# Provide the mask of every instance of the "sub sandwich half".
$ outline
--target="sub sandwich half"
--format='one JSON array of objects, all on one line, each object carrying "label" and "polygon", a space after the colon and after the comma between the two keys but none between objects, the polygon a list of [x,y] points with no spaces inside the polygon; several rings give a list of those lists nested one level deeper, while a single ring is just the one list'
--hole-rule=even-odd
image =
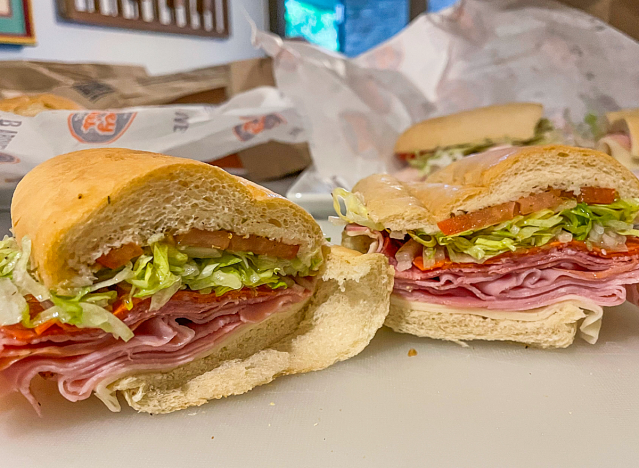
[{"label": "sub sandwich half", "polygon": [[597,149],[605,152],[611,155],[632,171],[639,171],[639,109],[627,109],[606,114],[607,132],[597,143]]},{"label": "sub sandwich half", "polygon": [[[422,179],[429,174],[451,163],[471,154],[479,153],[499,146],[525,146],[552,143],[558,138],[550,121],[543,117],[543,105],[535,103],[509,103],[478,108],[449,115],[426,120],[412,126],[401,135],[396,142],[395,151],[396,156],[407,161],[411,167],[417,169],[413,174],[412,179]],[[405,177],[410,174],[401,174]]]},{"label": "sub sandwich half", "polygon": [[390,312],[385,324],[397,331],[444,340],[462,341],[475,339],[514,341],[541,347],[567,347],[572,343],[578,327],[583,338],[593,344],[597,339],[604,306],[618,305],[626,300],[625,286],[639,283],[639,232],[633,225],[639,211],[639,180],[616,160],[598,151],[556,145],[496,150],[467,157],[437,172],[421,183],[402,183],[388,175],[374,175],[360,181],[350,193],[340,189],[334,192],[336,210],[347,224],[343,236],[343,244],[363,251],[380,252],[388,257],[396,272]]},{"label": "sub sandwich half", "polygon": [[319,370],[362,351],[387,316],[393,273],[383,255],[363,255],[341,247],[327,248],[318,224],[301,208],[278,195],[207,164],[156,154],[120,149],[95,149],[57,156],[35,168],[19,183],[12,202],[13,237],[5,237],[0,246],[0,390],[20,392],[39,408],[29,384],[39,375],[55,380],[61,394],[70,401],[84,400],[94,393],[112,410],[120,409],[117,392],[121,392],[130,405],[141,412],[166,413],[230,395],[243,393],[280,375]]},{"label": "sub sandwich half", "polygon": [[44,111],[51,110],[83,110],[84,108],[72,100],[54,94],[46,93],[31,95],[24,95],[0,100],[0,111],[9,112],[20,115],[32,117]]}]

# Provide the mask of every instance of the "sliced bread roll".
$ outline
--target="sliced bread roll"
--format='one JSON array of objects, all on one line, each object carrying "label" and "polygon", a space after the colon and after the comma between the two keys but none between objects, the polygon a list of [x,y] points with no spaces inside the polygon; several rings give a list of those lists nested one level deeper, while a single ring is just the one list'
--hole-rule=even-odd
[{"label": "sliced bread roll", "polygon": [[[161,239],[168,233],[175,235],[187,232],[194,228],[210,231],[227,230],[241,236],[254,235],[300,246],[298,257],[307,262],[324,241],[321,229],[308,213],[297,205],[255,184],[233,176],[219,168],[200,162],[157,154],[116,148],[101,148],[58,156],[43,163],[27,174],[16,188],[11,207],[14,233],[19,240],[28,233],[33,243],[32,264],[44,284],[50,289],[63,289],[91,284],[91,267],[99,257],[114,248],[130,243],[142,246]],[[78,164],[80,153],[83,163]]]},{"label": "sliced bread roll", "polygon": [[395,148],[397,154],[413,153],[417,151],[428,151],[437,148],[472,143],[476,143],[488,140],[497,141],[506,139],[521,140],[527,140],[533,138],[535,134],[535,127],[543,115],[543,105],[536,103],[510,103],[506,104],[478,108],[449,115],[426,120],[412,126],[398,138]]},{"label": "sliced bread roll", "polygon": [[577,301],[573,299],[560,302],[531,311],[500,311],[476,310],[472,312],[439,305],[405,300],[393,294],[389,314],[384,324],[397,332],[461,343],[472,340],[505,341],[518,342],[540,348],[564,348],[573,343],[577,331],[581,331],[581,336],[590,343],[596,342],[601,325],[602,309],[591,303]]},{"label": "sliced bread roll", "polygon": [[[144,412],[170,412],[213,399],[245,392],[280,375],[318,370],[361,352],[381,326],[388,312],[393,273],[384,255],[364,255],[339,247],[329,248],[316,221],[300,207],[265,189],[206,164],[168,156],[121,149],[98,149],[58,156],[37,167],[19,184],[12,207],[15,234],[23,243],[11,238],[3,239],[3,301],[7,303],[0,319],[0,375],[8,390],[21,392],[38,410],[37,400],[30,389],[30,382],[43,372],[57,382],[61,394],[70,401],[86,399],[94,392],[113,410],[120,408],[116,394],[120,390],[132,406]],[[91,286],[64,293],[64,288],[85,283]]]},{"label": "sliced bread roll", "polygon": [[44,93],[33,95],[26,95],[0,100],[0,111],[9,112],[20,115],[32,117],[43,111],[50,110],[82,110],[83,107],[71,100],[54,94]]},{"label": "sliced bread roll", "polygon": [[[431,175],[423,182],[401,182],[389,175],[373,175],[357,183],[350,198],[350,213],[341,215],[350,223],[343,237],[343,243],[360,249],[384,252],[397,268],[394,292],[386,325],[399,332],[452,341],[483,339],[520,342],[544,348],[569,346],[579,328],[587,342],[596,342],[602,314],[601,305],[616,305],[625,298],[618,285],[639,282],[635,233],[623,231],[624,235],[614,237],[619,244],[589,246],[584,237],[567,233],[568,223],[555,221],[555,233],[538,243],[523,242],[530,231],[517,238],[514,226],[509,248],[499,243],[502,236],[482,230],[526,215],[553,216],[553,209],[564,210],[569,197],[578,200],[582,191],[595,201],[582,201],[588,205],[603,205],[622,202],[631,208],[639,196],[639,180],[614,158],[594,150],[556,145],[534,147],[499,149],[461,159]],[[598,217],[589,226],[605,227],[611,240],[616,233],[614,224],[599,224]],[[559,202],[554,205],[543,204],[549,195]],[[631,229],[630,221],[626,219],[620,229]],[[617,249],[627,253],[616,258]],[[607,293],[594,294],[597,287]],[[511,208],[499,208],[503,203]]]},{"label": "sliced bread roll", "polygon": [[281,313],[227,341],[210,355],[168,372],[150,372],[122,378],[99,389],[96,394],[105,401],[112,401],[114,392],[122,393],[128,404],[138,411],[153,413],[165,413],[203,404],[210,400],[244,393],[257,386],[268,383],[279,376],[321,370],[337,362],[350,358],[363,350],[383,323],[388,313],[393,273],[385,257],[380,254],[363,255],[341,247],[332,247],[314,295],[304,309]]},{"label": "sliced bread roll", "polygon": [[551,188],[579,193],[581,187],[615,188],[621,198],[639,198],[639,180],[619,162],[607,154],[595,150],[557,145],[548,146],[500,149],[466,157],[432,174],[425,182],[403,183],[389,175],[374,175],[360,181],[352,190],[362,197],[371,218],[391,230],[401,231],[421,228],[428,232],[437,232],[436,223],[455,215],[473,211],[519,199]]}]

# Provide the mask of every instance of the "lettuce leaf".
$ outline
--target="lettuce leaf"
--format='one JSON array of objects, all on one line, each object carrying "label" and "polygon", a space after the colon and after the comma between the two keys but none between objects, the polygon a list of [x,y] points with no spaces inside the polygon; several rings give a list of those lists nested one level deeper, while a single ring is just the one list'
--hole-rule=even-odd
[{"label": "lettuce leaf", "polygon": [[29,307],[26,300],[19,292],[17,288],[9,278],[4,277],[0,279],[0,323],[7,325],[13,325],[21,322],[25,316],[28,316]]},{"label": "lettuce leaf", "polygon": [[[551,210],[543,210],[524,216],[518,216],[501,224],[480,229],[447,236],[440,232],[429,234],[420,230],[408,232],[410,237],[424,246],[424,258],[434,258],[436,246],[445,246],[450,260],[462,262],[472,261],[481,262],[495,256],[522,248],[540,247],[561,236],[588,242],[590,248],[593,229],[601,228],[602,233],[607,232],[614,235],[639,237],[639,229],[634,229],[633,224],[639,213],[639,199],[625,199],[606,205],[590,205],[579,203],[558,213]],[[343,189],[336,189],[333,194],[336,212],[343,222],[365,226],[371,229],[381,231],[384,227],[370,219],[368,211],[361,199],[355,195]],[[346,211],[342,212],[338,199],[345,200]]]},{"label": "lettuce leaf", "polygon": [[466,156],[486,151],[492,147],[502,145],[525,146],[549,144],[560,140],[559,133],[548,119],[542,118],[537,124],[535,128],[535,134],[531,139],[525,140],[519,140],[506,137],[497,140],[487,139],[479,142],[448,146],[437,148],[433,151],[425,152],[417,152],[414,157],[408,160],[410,165],[420,170],[423,175],[427,175],[439,168],[442,168]]},{"label": "lettuce leaf", "polygon": [[424,255],[434,255],[434,244],[444,246],[451,260],[470,257],[476,261],[484,261],[497,255],[523,248],[540,247],[557,238],[562,232],[576,240],[590,242],[591,233],[598,225],[602,232],[608,231],[624,236],[639,236],[639,230],[634,229],[633,222],[639,212],[639,199],[620,200],[608,205],[588,205],[581,202],[574,207],[555,213],[551,210],[544,210],[524,216],[518,216],[513,219],[494,226],[449,236],[439,233],[429,235],[421,231],[410,233],[411,237],[425,246]]},{"label": "lettuce leaf", "polygon": [[[316,274],[322,261],[321,250],[312,256],[308,265],[299,259],[286,260],[248,253],[221,252],[214,258],[192,258],[172,245],[160,242],[144,249],[145,253],[119,270],[101,270],[97,275],[99,280],[91,286],[77,289],[74,295],[60,295],[50,291],[31,274],[30,267],[31,241],[26,235],[19,246],[15,239],[5,236],[0,245],[0,327],[19,323],[28,328],[34,328],[52,319],[81,328],[99,328],[125,341],[133,337],[132,331],[118,318],[106,308],[118,299],[117,291],[105,289],[117,285],[130,289],[129,296],[124,300],[127,307],[132,308],[132,298],[151,298],[151,310],[158,310],[180,289],[188,288],[206,294],[214,292],[218,295],[245,287],[256,287],[264,285],[274,289],[289,287],[292,281],[285,276],[310,276]],[[40,302],[50,306],[32,318],[26,299],[26,295],[32,295]]]},{"label": "lettuce leaf", "polygon": [[[365,226],[376,231],[380,231],[385,228],[380,224],[372,220],[365,205],[359,194],[350,192],[342,188],[333,189],[333,207],[337,216],[347,223],[359,224],[361,226]],[[341,203],[344,203],[345,212],[342,213]]]},{"label": "lettuce leaf", "polygon": [[[125,341],[130,339],[133,335],[132,331],[119,319],[105,308],[117,298],[116,291],[96,292],[91,291],[113,284],[113,279],[120,280],[129,274],[130,270],[118,273],[110,280],[97,284],[95,288],[81,288],[75,296],[70,297],[57,295],[50,291],[30,273],[29,262],[31,251],[31,242],[28,236],[23,237],[20,249],[15,239],[6,236],[0,243],[0,326],[14,325],[19,323],[28,328],[34,328],[52,319],[81,328],[99,328]],[[53,303],[53,305],[32,318],[25,296],[31,295],[42,303]]]},{"label": "lettuce leaf", "polygon": [[[371,220],[368,210],[365,205],[359,194],[350,192],[342,188],[338,188],[332,191],[334,209],[340,219],[347,223],[352,223],[367,227],[371,229],[380,231],[384,229],[382,225]],[[344,203],[345,209],[343,214],[340,202]]]},{"label": "lettuce leaf", "polygon": [[181,287],[204,293],[214,292],[221,295],[231,290],[238,290],[244,287],[255,287],[266,285],[273,289],[288,287],[285,276],[309,276],[315,273],[319,265],[316,260],[309,266],[304,265],[299,259],[287,260],[240,252],[224,252],[217,258],[190,258],[171,245],[153,244],[153,256],[140,256],[133,268],[134,277],[124,280],[133,286],[131,296],[139,298],[153,296],[179,283]]},{"label": "lettuce leaf", "polygon": [[20,251],[16,239],[5,235],[2,241],[0,241],[0,278],[11,278],[12,272],[20,257]]}]

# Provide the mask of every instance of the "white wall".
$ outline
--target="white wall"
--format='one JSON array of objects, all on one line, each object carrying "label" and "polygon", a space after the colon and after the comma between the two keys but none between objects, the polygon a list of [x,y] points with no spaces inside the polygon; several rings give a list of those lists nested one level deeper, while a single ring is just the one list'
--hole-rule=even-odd
[{"label": "white wall", "polygon": [[230,10],[231,37],[227,39],[213,39],[156,33],[150,33],[82,25],[62,21],[56,15],[56,0],[34,0],[32,3],[34,11],[34,23],[38,44],[34,47],[0,46],[0,60],[54,60],[74,62],[101,62],[145,65],[152,74],[167,73],[223,63],[255,57],[263,54],[253,48],[250,42],[250,26],[243,12],[243,7],[260,29],[268,28],[267,0],[229,0]]}]

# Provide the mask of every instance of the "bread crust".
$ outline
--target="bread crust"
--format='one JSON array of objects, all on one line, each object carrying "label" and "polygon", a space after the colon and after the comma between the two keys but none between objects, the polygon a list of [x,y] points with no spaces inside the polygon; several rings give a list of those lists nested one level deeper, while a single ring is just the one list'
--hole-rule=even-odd
[{"label": "bread crust", "polygon": [[222,362],[205,358],[186,365],[191,367],[190,375],[185,375],[181,367],[172,371],[144,373],[120,379],[109,386],[110,390],[121,392],[129,405],[138,411],[154,413],[167,413],[193,406],[199,406],[210,400],[244,393],[259,385],[267,384],[279,376],[321,370],[337,362],[353,357],[364,349],[382,325],[388,313],[394,273],[386,258],[380,254],[365,255],[337,246],[332,246],[316,290],[303,313],[303,318],[292,332],[275,343],[249,355],[242,354],[226,356]]},{"label": "bread crust", "polygon": [[47,93],[42,94],[28,95],[16,96],[18,97],[0,100],[0,111],[9,112],[25,116],[34,116],[43,111],[48,110],[83,110],[84,108],[70,99],[53,94]]},{"label": "bread crust", "polygon": [[[79,239],[82,240],[82,229],[90,223],[107,230],[107,222],[120,214],[152,184],[166,183],[176,196],[190,189],[181,185],[187,176],[193,184],[201,181],[220,185],[254,210],[263,210],[268,221],[268,213],[274,210],[285,210],[288,217],[312,233],[306,241],[286,232],[284,227],[271,226],[273,231],[281,233],[278,239],[291,244],[302,244],[301,251],[315,251],[323,242],[321,230],[311,216],[299,206],[272,192],[243,179],[231,175],[219,168],[197,161],[146,152],[114,148],[102,148],[80,151],[55,157],[38,166],[26,175],[18,185],[13,197],[11,210],[14,234],[19,241],[28,234],[32,242],[32,265],[46,286],[50,288],[68,284],[79,272],[67,261],[72,254],[82,258],[97,258],[101,252],[77,252]],[[234,206],[217,206],[213,199],[211,205],[195,214],[200,217],[213,217],[234,211]],[[238,234],[265,235],[258,229],[249,229],[243,226],[232,226]],[[156,216],[163,208],[160,202],[151,216]],[[149,239],[134,239],[143,244]],[[269,220],[280,225],[281,220]],[[164,228],[157,225],[159,233]],[[99,233],[108,237],[109,232]]]},{"label": "bread crust", "polygon": [[372,219],[380,223],[386,228],[399,231],[421,228],[429,232],[439,231],[435,224],[455,214],[473,211],[511,201],[552,188],[576,191],[585,186],[615,188],[623,199],[639,197],[639,180],[626,168],[611,156],[595,150],[556,145],[534,147],[512,148],[491,151],[466,157],[434,173],[423,182],[402,183],[390,175],[373,175],[357,183],[353,190],[361,195]]},{"label": "bread crust", "polygon": [[[425,310],[427,304],[410,302],[405,300],[397,301],[394,295],[391,300],[390,311],[384,324],[397,332],[411,334],[417,336],[459,342],[478,340],[517,342],[540,348],[566,348],[572,344],[580,321],[586,316],[580,308],[570,303],[560,305],[553,314],[541,320],[533,321],[525,321],[505,319],[495,319],[469,314],[445,313]],[[410,304],[417,304],[423,306],[418,308]]]},{"label": "bread crust", "polygon": [[449,115],[426,120],[412,126],[399,137],[396,143],[395,152],[399,154],[433,150],[439,147],[443,147],[469,143],[478,143],[488,139],[496,141],[506,138],[521,140],[527,140],[534,137],[536,125],[543,116],[543,105],[536,103],[509,103],[507,104],[490,106],[478,108]]}]

